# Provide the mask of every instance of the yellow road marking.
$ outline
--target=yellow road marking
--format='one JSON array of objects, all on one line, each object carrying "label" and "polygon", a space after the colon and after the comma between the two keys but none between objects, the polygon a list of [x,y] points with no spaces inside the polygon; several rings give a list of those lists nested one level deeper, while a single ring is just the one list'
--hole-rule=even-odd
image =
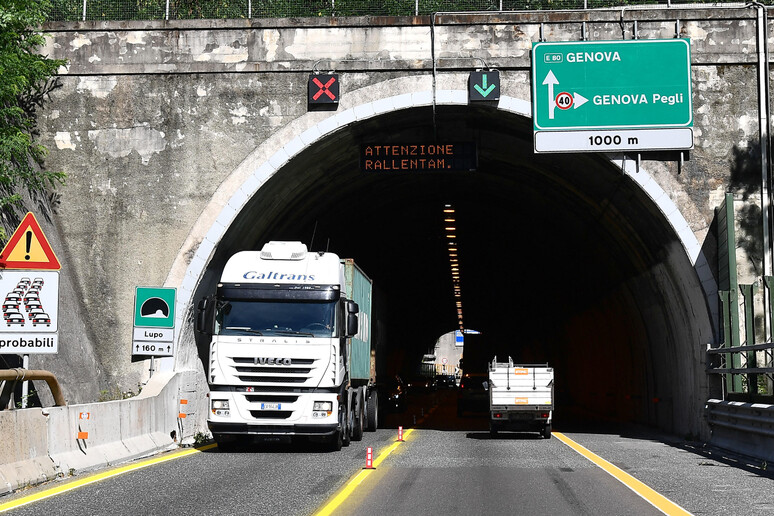
[{"label": "yellow road marking", "polygon": [[[328,516],[334,512],[355,490],[375,469],[363,469],[350,479],[340,491],[333,496],[314,516]],[[372,464],[375,468],[393,452],[403,442],[397,441],[382,451]],[[403,436],[404,442],[414,429],[408,429],[403,431]]]},{"label": "yellow road marking", "polygon": [[0,504],[0,513],[51,497],[94,483],[126,473],[164,462],[177,459],[215,447],[215,443],[197,448],[192,448],[155,458],[150,459],[93,475],[34,494],[15,500]]},{"label": "yellow road marking", "polygon": [[565,444],[594,463],[662,512],[669,516],[679,516],[690,515],[692,514],[635,478],[609,462],[603,459],[584,447],[563,434],[558,432],[553,432],[554,435]]}]

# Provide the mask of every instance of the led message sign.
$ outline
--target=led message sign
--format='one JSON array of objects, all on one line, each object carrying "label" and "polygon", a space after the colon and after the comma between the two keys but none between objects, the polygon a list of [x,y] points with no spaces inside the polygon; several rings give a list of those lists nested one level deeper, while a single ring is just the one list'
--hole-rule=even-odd
[{"label": "led message sign", "polygon": [[475,143],[471,142],[455,143],[418,143],[366,144],[361,146],[361,170],[367,172],[418,172],[441,171],[471,171],[477,169],[477,148]]}]

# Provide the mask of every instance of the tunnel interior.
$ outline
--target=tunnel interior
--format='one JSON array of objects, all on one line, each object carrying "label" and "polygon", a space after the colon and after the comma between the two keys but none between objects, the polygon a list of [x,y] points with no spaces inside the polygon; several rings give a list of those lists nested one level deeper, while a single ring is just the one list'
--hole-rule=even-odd
[{"label": "tunnel interior", "polygon": [[[673,278],[696,273],[667,220],[634,181],[604,157],[593,154],[533,154],[531,119],[501,111],[489,105],[405,109],[347,125],[302,151],[265,183],[240,213],[217,248],[196,294],[198,298],[211,291],[228,257],[239,250],[259,249],[268,240],[300,240],[316,251],[326,250],[354,259],[373,280],[383,298],[380,319],[383,325],[382,371],[410,373],[442,334],[459,328],[442,209],[450,204],[455,210],[464,327],[481,331],[485,355],[509,356],[521,363],[548,363],[556,369],[556,411],[573,420],[596,419],[640,422],[673,429],[685,377],[695,374],[679,353],[680,342],[692,332],[686,313],[692,310],[679,288],[664,288]],[[477,150],[477,169],[436,172],[363,172],[360,163],[361,144],[475,142]],[[207,342],[197,342],[201,357],[206,357]],[[671,260],[677,247],[684,256]]]}]

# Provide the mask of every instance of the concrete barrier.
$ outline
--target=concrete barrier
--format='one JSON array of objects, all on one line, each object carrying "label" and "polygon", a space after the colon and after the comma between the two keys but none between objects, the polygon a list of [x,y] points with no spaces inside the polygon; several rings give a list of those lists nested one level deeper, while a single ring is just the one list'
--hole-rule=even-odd
[{"label": "concrete barrier", "polygon": [[18,488],[52,479],[57,476],[57,469],[47,453],[48,438],[46,423],[46,416],[42,414],[41,408],[33,409],[6,411],[0,412],[0,433],[3,443],[0,447],[0,493],[4,494]]},{"label": "concrete barrier", "polygon": [[[0,433],[5,444],[0,449],[0,493],[6,493],[18,488],[65,476],[82,473],[177,447],[184,441],[193,442],[195,433],[204,426],[204,412],[196,409],[206,405],[204,381],[194,372],[155,374],[139,396],[125,400],[82,404],[60,407],[26,409],[0,412]],[[181,393],[186,397],[185,409],[181,410]],[[188,420],[184,425],[180,419]]]}]

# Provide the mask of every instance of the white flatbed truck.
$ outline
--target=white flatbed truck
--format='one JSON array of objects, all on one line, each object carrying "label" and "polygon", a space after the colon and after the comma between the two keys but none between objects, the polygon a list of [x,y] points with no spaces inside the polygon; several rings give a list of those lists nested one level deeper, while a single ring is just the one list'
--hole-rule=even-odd
[{"label": "white flatbed truck", "polygon": [[554,370],[546,364],[514,364],[510,356],[507,362],[498,362],[496,356],[488,366],[488,376],[490,404],[490,433],[495,436],[500,430],[519,431],[537,431],[546,439],[551,438],[554,394]]}]

